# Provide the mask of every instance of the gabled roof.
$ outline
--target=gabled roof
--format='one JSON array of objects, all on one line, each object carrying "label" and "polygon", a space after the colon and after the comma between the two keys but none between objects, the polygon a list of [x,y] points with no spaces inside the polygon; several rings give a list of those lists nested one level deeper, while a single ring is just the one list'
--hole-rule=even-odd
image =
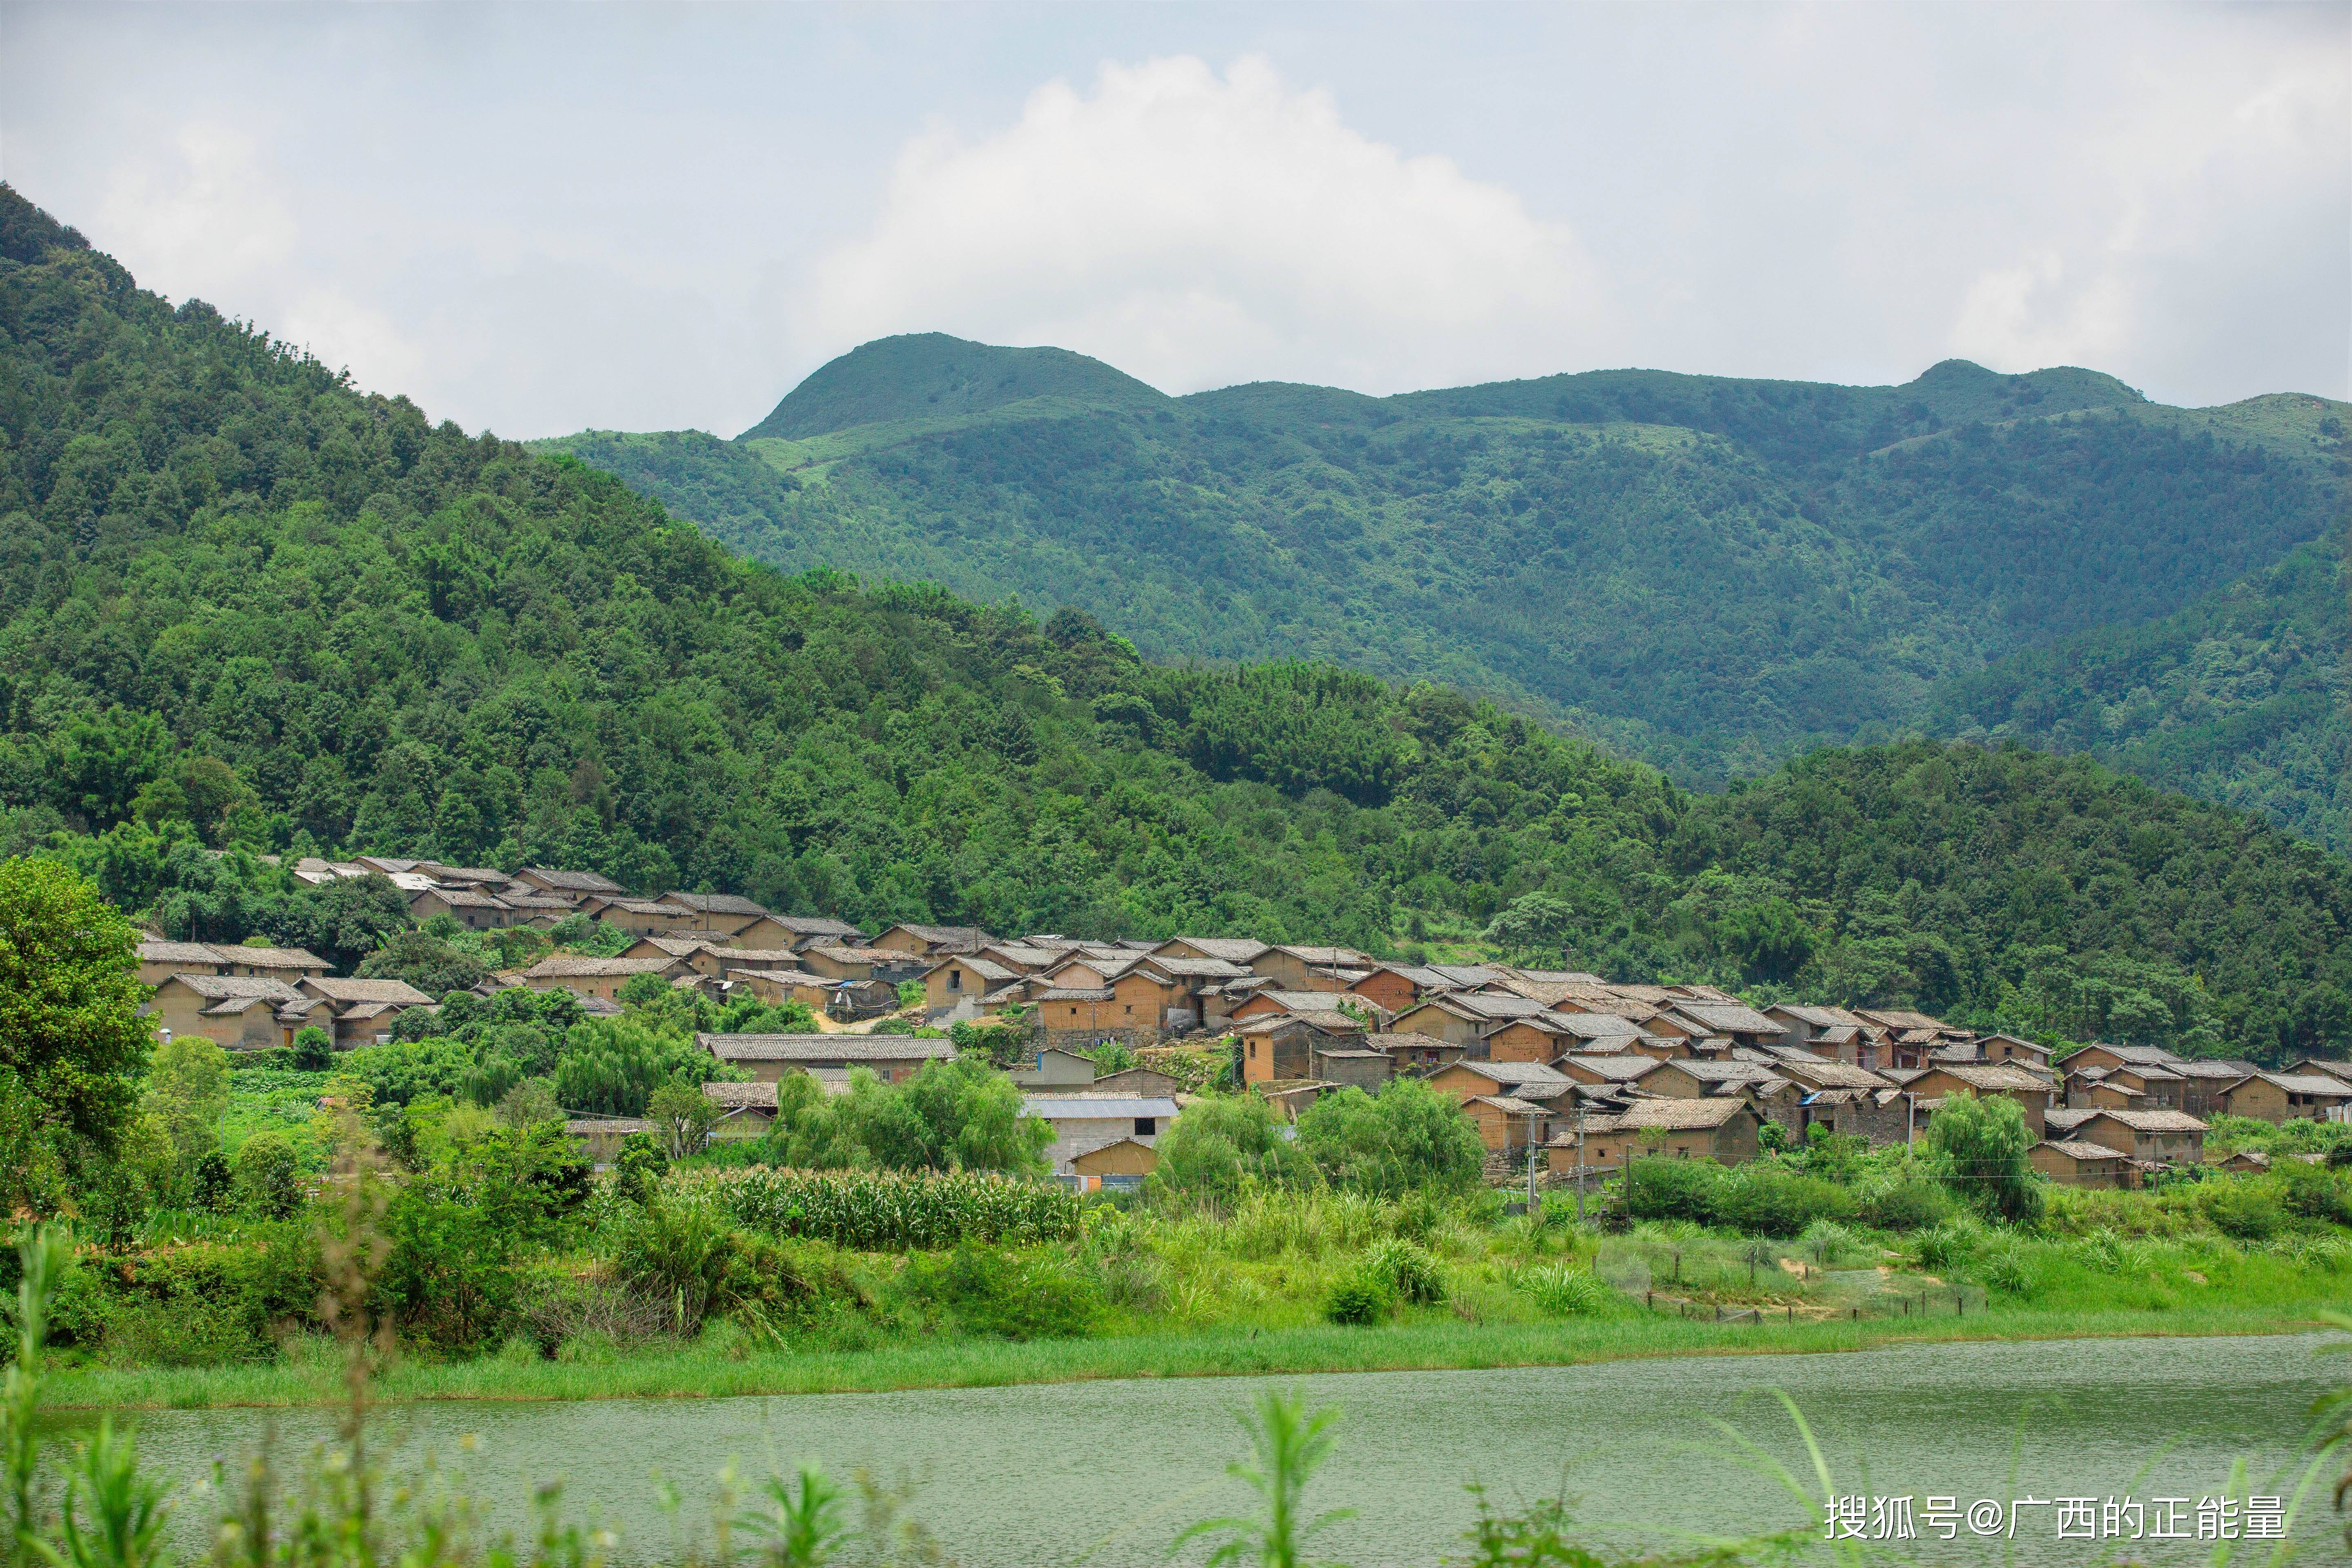
[{"label": "gabled roof", "polygon": [[1709,1001],[1685,1001],[1677,1005],[1675,1010],[1705,1025],[1710,1032],[1718,1034],[1756,1033],[1777,1036],[1782,1033],[1782,1026],[1762,1014],[1742,1004]]},{"label": "gabled roof", "polygon": [[203,943],[150,940],[138,943],[137,955],[142,963],[164,963],[199,964],[210,964],[222,961],[212,947]]},{"label": "gabled roof", "polygon": [[729,1108],[762,1107],[772,1109],[778,1104],[778,1083],[772,1082],[714,1082],[703,1083],[701,1092],[719,1105]]},{"label": "gabled roof", "polygon": [[825,942],[814,942],[804,949],[803,954],[820,954],[834,962],[848,964],[861,964],[871,966],[895,962],[904,955],[898,954],[891,950],[845,947]]},{"label": "gabled roof", "polygon": [[597,873],[549,868],[529,868],[517,875],[533,880],[545,887],[586,894],[625,895],[627,890],[616,882]]},{"label": "gabled roof", "polygon": [[754,919],[770,917],[770,911],[754,901],[738,895],[719,893],[707,894],[672,890],[662,895],[660,900],[697,913],[749,917]]},{"label": "gabled roof", "polygon": [[1346,1015],[1329,1011],[1297,1013],[1284,1011],[1262,1014],[1247,1018],[1235,1026],[1233,1032],[1241,1035],[1265,1034],[1276,1035],[1293,1027],[1310,1028],[1321,1034],[1338,1036],[1363,1036],[1366,1032],[1362,1024]]},{"label": "gabled roof", "polygon": [[225,962],[247,964],[257,967],[291,970],[327,969],[326,962],[306,950],[299,948],[262,947],[239,945],[216,948]]},{"label": "gabled roof", "polygon": [[1661,1060],[1635,1054],[1591,1057],[1570,1056],[1560,1058],[1562,1064],[1574,1066],[1592,1073],[1612,1083],[1623,1083],[1635,1081],[1665,1066]]},{"label": "gabled roof", "polygon": [[1774,1069],[1753,1062],[1733,1059],[1717,1061],[1690,1058],[1676,1058],[1655,1064],[1661,1069],[1678,1070],[1693,1078],[1713,1084],[1728,1084],[1760,1081],[1776,1076]]},{"label": "gabled roof", "polygon": [[227,997],[213,1003],[201,1009],[201,1016],[234,1016],[257,1007],[268,1009],[274,1014],[280,1008],[278,999],[258,995],[239,995]]},{"label": "gabled roof", "polygon": [[1484,1104],[1502,1111],[1507,1115],[1533,1117],[1552,1114],[1550,1108],[1511,1096],[1474,1095],[1467,1103]]},{"label": "gabled roof", "polygon": [[340,1005],[378,1004],[408,1006],[431,1005],[436,999],[401,980],[379,978],[365,979],[306,976],[300,983],[301,987]]},{"label": "gabled roof", "polygon": [[1229,980],[1246,976],[1251,973],[1242,966],[1223,959],[1212,957],[1202,958],[1178,957],[1154,953],[1150,958],[1153,965],[1171,975],[1213,980]]},{"label": "gabled roof", "polygon": [[[1664,1098],[1631,1100],[1618,1115],[1588,1118],[1586,1131],[1695,1131],[1720,1128],[1744,1111],[1754,1114],[1743,1098]],[[1555,1137],[1552,1145],[1574,1147],[1573,1132]]]},{"label": "gabled roof", "polygon": [[1291,945],[1285,944],[1276,949],[1311,966],[1369,968],[1372,962],[1368,955],[1354,950],[1341,947]]},{"label": "gabled roof", "polygon": [[1021,972],[986,958],[972,954],[953,954],[947,959],[948,963],[961,965],[988,981],[1000,984],[1022,978]]},{"label": "gabled roof", "polygon": [[[668,934],[654,934],[639,937],[632,946],[649,945],[673,958],[688,958],[706,950],[715,953],[726,952],[710,937],[683,936]],[[739,962],[746,955],[739,952],[734,954]]]},{"label": "gabled roof", "polygon": [[770,914],[768,918],[796,936],[833,936],[856,939],[862,942],[866,935],[863,930],[854,924],[834,917],[782,915]]},{"label": "gabled roof", "polygon": [[2207,1124],[2199,1119],[2178,1110],[2136,1110],[2097,1107],[2086,1120],[2105,1117],[2140,1132],[2195,1131],[2201,1132],[2208,1130]]},{"label": "gabled roof", "polygon": [[453,909],[481,909],[496,910],[505,910],[514,907],[504,899],[476,888],[461,885],[437,885],[417,894],[416,899],[430,897]]},{"label": "gabled roof", "polygon": [[1536,1063],[1462,1060],[1447,1065],[1444,1070],[1465,1069],[1496,1083],[1517,1086],[1534,1085],[1557,1085],[1564,1089],[1572,1081],[1566,1075],[1547,1065]]},{"label": "gabled roof", "polygon": [[814,1034],[740,1035],[697,1033],[696,1044],[723,1060],[830,1061],[946,1059],[957,1054],[949,1039],[892,1035]]},{"label": "gabled roof", "polygon": [[555,954],[543,959],[520,973],[523,980],[628,976],[643,973],[661,973],[677,965],[681,960],[673,957],[605,958],[572,954]]},{"label": "gabled roof", "polygon": [[1427,998],[1416,1005],[1434,1007],[1465,1018],[1487,1021],[1531,1017],[1547,1011],[1544,1005],[1533,999],[1507,993],[1446,992]]},{"label": "gabled roof", "polygon": [[1066,950],[1057,947],[1039,946],[1019,942],[1001,942],[988,944],[970,957],[1021,971],[1046,969],[1066,959]]},{"label": "gabled roof", "polygon": [[2058,1141],[2047,1140],[2042,1146],[2053,1148],[2072,1158],[2079,1160],[2106,1160],[2128,1158],[2128,1152],[2111,1149],[2093,1142],[2075,1140]]},{"label": "gabled roof", "polygon": [[1107,1002],[1114,998],[1115,993],[1109,988],[1062,986],[1048,986],[1035,994],[1035,999],[1042,1002],[1068,1001]]},{"label": "gabled roof", "polygon": [[629,913],[644,916],[656,916],[673,919],[682,918],[691,912],[677,905],[665,901],[623,897],[615,897],[603,900],[602,908],[618,909]]},{"label": "gabled roof", "polygon": [[1932,1069],[1984,1092],[2047,1091],[2050,1086],[2046,1080],[2007,1064],[1989,1064],[1937,1062]]},{"label": "gabled roof", "polygon": [[1170,940],[1182,943],[1206,955],[1244,966],[1271,949],[1268,944],[1248,938],[1231,938],[1180,936]]},{"label": "gabled roof", "polygon": [[2352,1084],[2352,1061],[2339,1061],[2324,1058],[2304,1058],[2287,1070],[2292,1073],[2301,1073],[2307,1070],[2320,1072]]},{"label": "gabled roof", "polygon": [[991,934],[977,926],[950,926],[920,924],[901,921],[885,930],[883,935],[893,930],[907,931],[929,947],[961,952],[972,952],[995,941]]},{"label": "gabled roof", "polygon": [[2324,1074],[2280,1074],[2264,1072],[2259,1076],[2290,1093],[2352,1099],[2352,1083]]},{"label": "gabled roof", "polygon": [[1118,1095],[1078,1095],[1025,1094],[1021,1113],[1050,1121],[1173,1118],[1181,1113],[1175,1099],[1165,1097]]}]

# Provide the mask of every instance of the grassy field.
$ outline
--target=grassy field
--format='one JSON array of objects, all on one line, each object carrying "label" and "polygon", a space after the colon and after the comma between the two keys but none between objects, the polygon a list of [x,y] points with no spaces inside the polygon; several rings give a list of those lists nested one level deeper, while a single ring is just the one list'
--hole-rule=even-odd
[{"label": "grassy field", "polygon": [[[1410,1322],[1369,1328],[1315,1326],[1017,1342],[964,1339],[856,1352],[764,1353],[721,1331],[695,1342],[582,1363],[500,1356],[449,1364],[400,1363],[381,1375],[377,1392],[383,1400],[535,1400],[814,1394],[1109,1379],[1536,1366],[1671,1355],[1847,1352],[1897,1343],[2135,1336],[2200,1336],[2313,1331],[2333,1297],[2257,1307],[2221,1304],[2159,1310],[2003,1310],[1965,1316],[1727,1324],[1642,1310],[1549,1323],[1469,1323],[1432,1314]],[[192,1369],[87,1369],[52,1373],[44,1402],[67,1408],[182,1408],[334,1404],[342,1397],[340,1370],[327,1352],[268,1365]]]}]

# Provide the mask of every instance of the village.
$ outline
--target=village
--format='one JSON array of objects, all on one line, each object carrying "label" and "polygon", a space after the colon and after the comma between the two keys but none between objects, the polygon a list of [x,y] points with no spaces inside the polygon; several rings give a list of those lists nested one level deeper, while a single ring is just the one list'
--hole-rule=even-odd
[{"label": "village", "polygon": [[[674,891],[641,899],[597,873],[533,867],[513,873],[364,856],[297,865],[305,880],[383,876],[406,895],[413,918],[483,931],[588,918],[627,942],[613,957],[561,952],[492,975],[478,990],[568,990],[588,1014],[621,1014],[623,988],[652,984],[807,1006],[819,1026],[807,1034],[697,1034],[698,1046],[740,1076],[707,1084],[716,1142],[765,1136],[784,1073],[803,1071],[836,1093],[862,1068],[887,1084],[956,1055],[955,1025],[1007,1026],[1020,1043],[1008,1074],[1056,1135],[1048,1154],[1055,1177],[1084,1188],[1133,1186],[1156,1167],[1155,1144],[1206,1083],[1174,1057],[1291,1116],[1323,1095],[1415,1077],[1454,1101],[1476,1126],[1495,1183],[1601,1177],[1649,1155],[1738,1164],[1824,1131],[1882,1145],[1913,1143],[1953,1095],[2013,1100],[2033,1137],[2032,1165],[2063,1185],[2126,1187],[2204,1161],[2210,1117],[2352,1121],[2352,1063],[2310,1058],[2277,1071],[2244,1060],[2185,1058],[2156,1047],[2091,1043],[2064,1054],[2008,1033],[1979,1034],[1915,1012],[1776,1003],[1758,1007],[1711,985],[1612,984],[1595,974],[1494,963],[1409,965],[1348,949],[1210,936],[1094,942],[1046,933],[1002,938],[975,928],[900,923],[871,934],[840,919],[777,914],[741,896]],[[308,951],[152,939],[138,952],[158,1026],[243,1052],[278,1047],[317,1027],[341,1051],[386,1041],[400,1013],[441,1003],[402,980],[336,977]],[[643,1121],[575,1116],[569,1128],[601,1160]],[[1103,1046],[1153,1057],[1098,1072]]]}]

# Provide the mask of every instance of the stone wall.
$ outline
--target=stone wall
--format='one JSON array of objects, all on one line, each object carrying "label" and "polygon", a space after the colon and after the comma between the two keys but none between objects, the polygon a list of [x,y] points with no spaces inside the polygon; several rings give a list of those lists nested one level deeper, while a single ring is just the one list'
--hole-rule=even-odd
[{"label": "stone wall", "polygon": [[1161,1044],[1164,1037],[1160,1031],[1146,1026],[1117,1028],[1067,1029],[1041,1028],[1030,1037],[1025,1045],[1033,1050],[1039,1047],[1073,1051],[1085,1051],[1106,1040],[1115,1040],[1139,1050]]}]

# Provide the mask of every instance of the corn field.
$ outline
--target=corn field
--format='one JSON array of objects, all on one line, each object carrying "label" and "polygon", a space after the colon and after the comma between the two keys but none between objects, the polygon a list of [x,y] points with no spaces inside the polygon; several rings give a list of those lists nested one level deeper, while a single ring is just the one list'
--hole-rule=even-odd
[{"label": "corn field", "polygon": [[672,1191],[712,1203],[738,1225],[782,1237],[808,1237],[861,1251],[948,1247],[965,1241],[1027,1243],[1074,1238],[1080,1230],[1078,1195],[1060,1185],[1014,1180],[989,1173],[935,1173],[865,1171],[815,1172],[756,1168],[682,1173],[669,1179]]}]

